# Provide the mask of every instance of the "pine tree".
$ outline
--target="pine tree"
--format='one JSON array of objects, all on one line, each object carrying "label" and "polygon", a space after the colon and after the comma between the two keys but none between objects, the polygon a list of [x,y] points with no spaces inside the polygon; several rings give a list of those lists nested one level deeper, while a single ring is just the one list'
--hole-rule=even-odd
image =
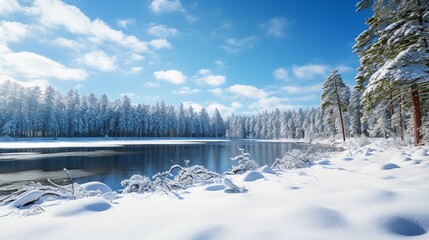
[{"label": "pine tree", "polygon": [[348,107],[349,111],[350,123],[349,130],[351,135],[354,136],[361,136],[362,134],[362,128],[361,119],[363,114],[362,113],[361,98],[362,94],[359,90],[355,89],[352,93],[350,99],[349,105]]},{"label": "pine tree", "polygon": [[212,132],[211,136],[216,138],[225,136],[225,125],[221,115],[217,108],[216,108],[210,120]]},{"label": "pine tree", "polygon": [[[366,32],[371,32],[371,34],[366,34],[368,40],[362,41],[363,37],[358,37],[358,46],[354,48],[359,52],[361,59],[361,67],[362,73],[359,81],[366,81],[368,86],[364,91],[363,99],[368,105],[368,101],[372,106],[366,106],[366,112],[371,110],[377,104],[383,101],[383,96],[391,98],[392,89],[405,86],[411,94],[410,96],[413,115],[414,142],[417,146],[421,142],[421,134],[419,130],[422,125],[422,107],[425,112],[427,107],[421,105],[419,92],[424,91],[428,88],[429,76],[429,2],[420,0],[408,0],[404,1],[390,0],[374,0],[372,5],[374,12],[374,16],[366,23],[370,26]],[[368,0],[358,3],[358,10],[371,7]],[[375,95],[378,102],[370,98]],[[398,96],[405,95],[401,91]],[[396,104],[390,103],[388,104],[393,106]],[[399,98],[397,95],[392,98]],[[390,115],[394,115],[393,110]],[[357,81],[357,85],[361,85]]]},{"label": "pine tree", "polygon": [[56,112],[56,108],[59,107],[55,105],[55,94],[56,94],[54,89],[52,86],[48,86],[45,91],[44,94],[42,102],[42,113],[43,131],[42,135],[45,136],[56,136],[56,133],[59,127]]},{"label": "pine tree", "polygon": [[[346,113],[350,95],[348,88],[343,81],[341,76],[338,72],[338,70],[334,70],[326,79],[324,83],[322,88],[321,105],[321,109],[323,114],[328,114],[334,118],[339,120],[341,127],[343,142],[346,138],[346,129],[344,121],[344,111]],[[339,114],[337,119],[333,114],[336,109]]]}]

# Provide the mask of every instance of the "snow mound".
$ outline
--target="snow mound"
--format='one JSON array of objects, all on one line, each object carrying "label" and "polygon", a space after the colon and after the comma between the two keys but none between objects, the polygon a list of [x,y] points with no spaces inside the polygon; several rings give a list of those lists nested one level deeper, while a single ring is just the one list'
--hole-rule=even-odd
[{"label": "snow mound", "polygon": [[322,159],[314,162],[315,164],[320,165],[331,165],[331,163],[328,159],[324,158],[326,159]]},{"label": "snow mound", "polygon": [[413,158],[416,159],[417,159],[428,156],[429,154],[429,149],[423,148],[421,149],[419,149],[415,151],[412,155]]},{"label": "snow mound", "polygon": [[390,170],[398,168],[400,168],[399,166],[393,163],[386,163],[388,164],[384,164],[382,167],[382,170]]},{"label": "snow mound", "polygon": [[107,210],[111,208],[111,204],[104,199],[105,198],[93,197],[88,197],[90,198],[85,198],[73,201],[71,201],[60,206],[59,207],[54,214],[55,216],[64,217],[69,217],[85,213],[96,212],[102,212]]},{"label": "snow mound", "polygon": [[388,218],[381,221],[381,227],[385,232],[389,233],[406,237],[417,236],[422,235],[427,233],[427,232],[420,223],[414,219],[413,218],[399,215],[395,216],[392,216]]},{"label": "snow mound", "polygon": [[96,181],[94,181],[92,182],[85,183],[80,185],[83,189],[89,192],[98,192],[102,194],[108,193],[113,191],[112,190],[110,187],[103,183]]},{"label": "snow mound", "polygon": [[374,190],[370,195],[371,200],[372,200],[375,202],[385,203],[391,201],[393,201],[396,197],[397,199],[397,193],[395,192],[390,191],[386,190]]},{"label": "snow mound", "polygon": [[196,240],[204,240],[219,239],[223,239],[219,237],[226,229],[226,227],[220,226],[214,226],[206,229],[198,230],[200,231],[196,233],[189,239]]},{"label": "snow mound", "polygon": [[40,190],[34,190],[23,193],[22,195],[21,195],[14,201],[10,204],[11,207],[15,207],[18,208],[24,206],[25,206],[34,202],[41,198],[45,193],[44,191]]},{"label": "snow mound", "polygon": [[205,187],[205,190],[208,191],[220,191],[225,189],[225,186],[223,185],[213,185]]},{"label": "snow mound", "polygon": [[300,220],[313,227],[321,229],[336,229],[341,228],[347,225],[346,221],[341,213],[335,210],[328,208],[318,206],[316,207],[311,207],[298,214],[297,218],[298,222]]},{"label": "snow mound", "polygon": [[265,165],[258,170],[260,173],[275,174],[276,174],[272,168],[267,165]]},{"label": "snow mound", "polygon": [[372,154],[373,149],[368,147],[366,147],[365,149],[364,147],[363,154],[365,156],[371,156]]},{"label": "snow mound", "polygon": [[245,173],[242,179],[242,181],[247,182],[255,181],[260,179],[264,179],[265,178],[264,175],[259,172],[255,171],[247,171],[249,172]]},{"label": "snow mound", "polygon": [[234,184],[230,179],[226,178],[223,179],[223,184],[225,187],[224,192],[229,193],[240,193],[247,192],[247,189],[243,187],[241,187],[241,188]]}]

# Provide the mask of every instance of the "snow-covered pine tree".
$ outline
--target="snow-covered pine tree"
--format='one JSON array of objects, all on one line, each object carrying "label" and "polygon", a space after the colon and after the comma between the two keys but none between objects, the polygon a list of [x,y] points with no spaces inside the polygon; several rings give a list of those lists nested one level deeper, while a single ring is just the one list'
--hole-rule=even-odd
[{"label": "snow-covered pine tree", "polygon": [[108,98],[104,93],[99,99],[97,103],[96,114],[96,124],[98,131],[101,136],[105,136],[109,134],[109,131],[110,119],[112,116],[110,105]]},{"label": "snow-covered pine tree", "polygon": [[117,108],[119,112],[118,124],[119,132],[120,136],[126,137],[131,135],[133,131],[133,115],[131,102],[130,98],[126,95],[124,95],[121,102],[120,103],[119,108]]},{"label": "snow-covered pine tree", "polygon": [[[402,1],[392,0],[374,0],[372,5],[374,14],[367,22],[371,31],[368,38],[364,47],[357,48],[361,58],[361,67],[363,75],[362,79],[368,80],[368,85],[363,96],[364,101],[371,96],[377,93],[381,95],[382,90],[390,88],[385,85],[401,86],[406,86],[411,93],[411,99],[413,115],[414,142],[416,145],[420,144],[421,138],[420,128],[422,123],[422,110],[427,111],[425,106],[421,106],[419,92],[424,91],[428,88],[429,74],[429,2],[421,0],[406,0]],[[371,7],[368,0],[363,0],[358,5],[358,10]],[[390,93],[384,96],[390,98]],[[396,95],[392,98],[398,98]],[[367,107],[368,110],[372,109]]]},{"label": "snow-covered pine tree", "polygon": [[349,112],[350,124],[349,129],[351,136],[361,136],[362,134],[362,128],[361,119],[363,115],[362,111],[361,100],[362,95],[360,91],[356,89],[355,88],[352,92],[348,108]]},{"label": "snow-covered pine tree", "polygon": [[43,98],[42,101],[42,113],[43,131],[42,135],[45,136],[55,136],[55,134],[59,127],[57,118],[56,111],[55,111],[57,107],[55,104],[55,91],[53,87],[52,86],[48,86],[44,92]]},{"label": "snow-covered pine tree", "polygon": [[208,137],[210,133],[210,118],[206,109],[204,108],[202,108],[199,113],[198,116],[200,124],[199,129],[200,127],[200,136],[203,137]]},{"label": "snow-covered pine tree", "polygon": [[186,136],[186,116],[183,104],[182,102],[179,106],[179,109],[177,113],[178,129],[180,138],[181,137]]},{"label": "snow-covered pine tree", "polygon": [[186,136],[193,137],[195,137],[195,135],[197,131],[196,126],[197,128],[196,118],[195,113],[192,107],[193,106],[189,106],[189,107],[186,113]]},{"label": "snow-covered pine tree", "polygon": [[226,130],[224,122],[220,113],[217,108],[216,108],[210,120],[212,132],[211,136],[216,138],[225,136],[225,130]]},{"label": "snow-covered pine tree", "polygon": [[[324,83],[322,88],[321,103],[321,110],[324,115],[328,114],[332,117],[334,121],[338,118],[340,123],[341,127],[343,142],[346,138],[346,127],[344,121],[344,114],[347,110],[350,94],[349,88],[344,83],[341,76],[338,72],[338,70],[333,70],[331,74],[327,77]],[[339,114],[337,118],[334,114],[334,110],[339,112]]]}]

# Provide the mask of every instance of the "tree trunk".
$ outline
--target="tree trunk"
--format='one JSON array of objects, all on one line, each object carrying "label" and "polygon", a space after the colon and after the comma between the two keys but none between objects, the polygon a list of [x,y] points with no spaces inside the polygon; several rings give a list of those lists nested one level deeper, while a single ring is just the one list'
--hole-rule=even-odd
[{"label": "tree trunk", "polygon": [[339,110],[340,119],[342,131],[343,142],[345,142],[346,141],[345,130],[344,122],[342,112],[341,103],[337,87],[336,80],[335,82],[335,88],[337,100],[337,102]]},{"label": "tree trunk", "polygon": [[[389,99],[390,105],[390,110],[391,120],[394,114],[395,114],[393,100],[392,92],[390,92],[390,101]],[[397,132],[396,126],[391,124],[392,131],[394,136],[395,139],[396,137],[396,130]]]},{"label": "tree trunk", "polygon": [[362,134],[362,128],[361,117],[360,110],[358,110],[357,113],[357,119],[358,123],[357,123],[359,127],[357,133],[359,136],[359,138]]},{"label": "tree trunk", "polygon": [[402,95],[400,95],[399,104],[398,109],[399,107],[399,117],[400,119],[399,118],[400,129],[401,141],[404,141],[404,129],[402,113]]},{"label": "tree trunk", "polygon": [[422,123],[422,117],[420,100],[419,96],[418,85],[414,82],[411,86],[411,93],[412,103],[413,117],[414,137],[414,143],[415,145],[419,145],[421,141],[422,137],[420,130]]}]

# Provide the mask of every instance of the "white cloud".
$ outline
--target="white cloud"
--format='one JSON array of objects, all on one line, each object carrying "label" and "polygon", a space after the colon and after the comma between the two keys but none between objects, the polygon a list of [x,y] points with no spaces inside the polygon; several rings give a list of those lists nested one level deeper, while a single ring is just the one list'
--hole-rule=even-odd
[{"label": "white cloud", "polygon": [[267,98],[263,98],[252,104],[250,106],[251,109],[255,109],[259,112],[263,110],[272,111],[276,109],[285,110],[298,108],[300,106],[288,104],[286,103],[291,99],[285,98],[273,97],[269,97]]},{"label": "white cloud", "polygon": [[187,87],[181,87],[180,89],[176,91],[177,90],[173,90],[173,93],[177,94],[188,95],[195,94],[201,92],[201,90],[199,89],[194,89]]},{"label": "white cloud", "polygon": [[210,75],[211,74],[211,70],[209,69],[201,69],[196,72],[200,75]]},{"label": "white cloud", "polygon": [[235,101],[231,103],[231,107],[235,109],[239,108],[243,105],[239,102]]},{"label": "white cloud", "polygon": [[278,68],[273,71],[273,75],[276,79],[280,80],[287,81],[289,80],[289,76],[287,70],[283,68]]},{"label": "white cloud", "polygon": [[79,60],[88,66],[95,68],[101,71],[110,72],[116,70],[116,64],[115,66],[116,57],[110,57],[105,53],[102,51],[95,51],[87,53]]},{"label": "white cloud", "polygon": [[145,60],[145,57],[141,55],[136,53],[132,53],[130,57],[131,60],[134,61],[140,61]]},{"label": "white cloud", "polygon": [[145,82],[143,85],[144,87],[153,88],[159,87],[159,83],[153,82]]},{"label": "white cloud", "polygon": [[135,74],[140,73],[144,70],[143,69],[142,67],[133,67],[130,69],[130,73]]},{"label": "white cloud", "polygon": [[220,45],[220,48],[229,53],[237,53],[242,51],[248,49],[252,48],[257,38],[254,36],[251,36],[240,39],[230,38],[225,40],[224,44]]},{"label": "white cloud", "polygon": [[322,88],[323,87],[319,84],[315,84],[317,85],[303,86],[285,86],[280,89],[283,91],[287,91],[285,92],[293,94],[300,93],[319,92],[320,92]]},{"label": "white cloud", "polygon": [[186,79],[186,77],[181,71],[175,70],[168,70],[166,71],[158,71],[154,72],[154,77],[158,80],[162,80],[175,84],[181,84],[185,83]]},{"label": "white cloud", "polygon": [[31,52],[25,52],[12,52],[0,55],[0,62],[2,66],[0,70],[0,75],[4,70],[4,72],[13,76],[19,75],[25,77],[34,79],[41,78],[54,78],[62,80],[84,80],[89,76],[85,70],[76,68],[70,68],[63,65],[53,60],[38,54]]},{"label": "white cloud", "polygon": [[179,0],[153,0],[150,5],[150,8],[153,12],[157,13],[168,12],[173,12],[178,11],[183,12],[184,10]]},{"label": "white cloud", "polygon": [[229,30],[231,30],[233,25],[229,22],[226,22],[219,27],[212,30],[211,33],[214,37],[222,37],[228,34]]},{"label": "white cloud", "polygon": [[17,42],[21,40],[21,38],[28,36],[30,32],[29,31],[28,26],[19,22],[1,21],[0,24],[0,42],[5,40],[5,43],[10,42]]},{"label": "white cloud", "polygon": [[266,31],[266,34],[272,36],[279,38],[284,37],[285,35],[285,29],[287,25],[288,24],[286,18],[276,17],[271,19],[270,20],[270,21],[266,23],[263,23],[262,26]]},{"label": "white cloud", "polygon": [[331,68],[327,65],[314,64],[310,64],[308,65],[300,66],[294,65],[292,68],[293,74],[294,72],[295,77],[302,79],[313,79],[317,77],[325,76],[327,73]]},{"label": "white cloud", "polygon": [[74,87],[74,89],[79,90],[83,88],[84,86],[85,85],[78,83],[80,84],[76,84]]},{"label": "white cloud", "polygon": [[311,95],[307,95],[298,97],[294,97],[294,99],[292,100],[297,101],[308,101],[316,99],[320,99],[320,95],[312,94]]},{"label": "white cloud", "polygon": [[264,91],[253,86],[247,85],[243,85],[237,84],[227,88],[228,91],[232,93],[250,98],[259,99],[266,98],[268,94]]},{"label": "white cloud", "polygon": [[207,106],[207,108],[206,108],[210,116],[213,115],[216,109],[219,111],[224,118],[234,113],[237,109],[241,107],[241,104],[237,102],[233,102],[230,106],[227,106],[220,103],[213,103]]},{"label": "white cloud", "polygon": [[0,15],[4,15],[9,14],[15,12],[21,11],[22,9],[17,0],[1,0],[0,3]]},{"label": "white cloud", "polygon": [[192,102],[188,101],[184,102],[182,102],[183,105],[185,110],[186,110],[190,107],[192,107],[194,112],[198,112],[202,110],[203,106],[197,103]]},{"label": "white cloud", "polygon": [[9,75],[2,75],[0,72],[0,83],[2,83],[6,81],[9,81],[17,83],[26,88],[35,87],[33,86],[38,86],[42,89],[45,89],[50,85],[48,81],[44,79],[34,79],[23,81],[19,81]]},{"label": "white cloud", "polygon": [[117,25],[118,26],[123,28],[127,28],[130,24],[131,25],[136,21],[133,19],[118,19],[116,23]]},{"label": "white cloud", "polygon": [[156,40],[151,40],[149,43],[153,48],[159,50],[157,49],[167,48],[165,49],[170,49],[172,47],[170,43],[171,42],[169,42],[165,39],[154,39]]},{"label": "white cloud", "polygon": [[226,81],[226,77],[222,75],[209,75],[201,78],[197,79],[197,82],[204,84],[206,84],[214,87],[219,86],[225,83]]},{"label": "white cloud", "polygon": [[11,51],[7,45],[7,44],[2,42],[1,40],[0,42],[0,54],[11,52]]},{"label": "white cloud", "polygon": [[93,43],[102,43],[106,41],[111,42],[138,52],[144,52],[148,50],[146,43],[131,35],[127,35],[120,31],[112,29],[112,28],[100,19],[91,20],[78,8],[72,5],[70,5],[58,0],[36,0],[28,12],[38,17],[41,24],[48,28],[55,28],[62,27],[71,33],[87,36]]},{"label": "white cloud", "polygon": [[154,36],[161,38],[173,37],[177,34],[178,30],[174,28],[167,27],[166,25],[153,25],[153,23],[150,27],[149,26],[148,33]]},{"label": "white cloud", "polygon": [[219,96],[222,95],[223,91],[221,88],[217,88],[213,89],[207,91],[209,92]]},{"label": "white cloud", "polygon": [[340,72],[338,73],[344,74],[342,73],[352,72],[354,69],[352,67],[345,65],[340,65],[335,68]]},{"label": "white cloud", "polygon": [[55,44],[62,47],[65,47],[73,49],[83,49],[85,46],[81,43],[78,42],[74,40],[63,38],[57,38],[52,42]]},{"label": "white cloud", "polygon": [[225,65],[225,62],[221,60],[217,60],[213,63],[215,63],[215,65],[222,67]]},{"label": "white cloud", "polygon": [[188,14],[186,10],[181,3],[180,0],[152,0],[150,5],[149,8],[156,14],[171,12],[179,12],[183,14],[185,18],[189,23],[193,23],[197,21],[197,18]]},{"label": "white cloud", "polygon": [[137,94],[130,92],[126,93],[122,93],[118,94],[122,97],[125,97],[126,96],[130,98],[131,99],[136,97],[137,95]]}]

